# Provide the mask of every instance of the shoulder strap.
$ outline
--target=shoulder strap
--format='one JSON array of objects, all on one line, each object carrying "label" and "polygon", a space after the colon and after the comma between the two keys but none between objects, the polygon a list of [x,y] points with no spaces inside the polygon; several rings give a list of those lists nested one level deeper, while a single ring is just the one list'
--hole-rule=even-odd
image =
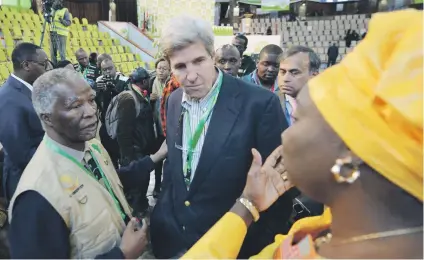
[{"label": "shoulder strap", "polygon": [[133,90],[129,90],[128,93],[131,94],[132,98],[133,97],[135,104],[136,113],[136,117],[138,117],[140,113],[140,101],[139,101],[137,96],[135,92]]}]

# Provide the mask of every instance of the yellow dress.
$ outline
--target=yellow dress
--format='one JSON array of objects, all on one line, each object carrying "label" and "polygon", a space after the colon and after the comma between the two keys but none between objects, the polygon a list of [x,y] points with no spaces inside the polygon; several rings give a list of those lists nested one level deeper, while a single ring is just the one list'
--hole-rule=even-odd
[{"label": "yellow dress", "polygon": [[[331,214],[329,209],[325,209],[323,216],[312,217],[299,220],[294,224],[287,235],[276,235],[274,243],[267,246],[257,255],[251,257],[251,259],[287,259],[294,258],[298,259],[305,258],[316,258],[320,257],[316,253],[313,247],[313,238],[324,230],[329,228],[331,221]],[[241,217],[231,212],[224,215],[181,259],[224,259],[236,259],[244,240],[247,230],[245,223]]]}]

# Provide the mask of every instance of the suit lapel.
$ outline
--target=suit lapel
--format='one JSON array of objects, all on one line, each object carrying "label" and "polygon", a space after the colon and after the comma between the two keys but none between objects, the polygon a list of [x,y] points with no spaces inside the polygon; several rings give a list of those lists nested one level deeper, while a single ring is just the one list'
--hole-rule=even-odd
[{"label": "suit lapel", "polygon": [[13,87],[17,90],[23,94],[31,101],[32,101],[32,94],[31,90],[30,90],[22,83],[13,77],[11,76],[10,75],[7,81],[7,84]]},{"label": "suit lapel", "polygon": [[238,90],[238,85],[236,80],[230,76],[224,74],[222,86],[216,103],[213,112],[208,128],[196,171],[192,182],[190,186],[190,193],[194,193],[210,172],[212,166],[216,161],[230,134],[239,113],[239,108],[237,100]]},{"label": "suit lapel", "polygon": [[177,177],[176,180],[181,183],[177,186],[183,186],[185,191],[187,191],[186,186],[184,182],[183,168],[182,163],[182,150],[176,147],[176,145],[182,145],[182,135],[183,131],[182,127],[183,127],[181,114],[182,110],[181,102],[183,93],[182,87],[181,89],[177,89],[175,94],[178,95],[175,99],[177,101],[172,103],[172,107],[167,108],[168,111],[172,111],[167,117],[168,120],[172,120],[172,124],[176,127],[167,127],[167,129],[174,129],[177,131],[173,133],[167,133],[167,137],[169,138],[168,148],[171,147],[168,152],[172,152],[172,158],[175,158],[175,163],[172,167],[176,168],[172,171],[176,173],[172,178]]}]

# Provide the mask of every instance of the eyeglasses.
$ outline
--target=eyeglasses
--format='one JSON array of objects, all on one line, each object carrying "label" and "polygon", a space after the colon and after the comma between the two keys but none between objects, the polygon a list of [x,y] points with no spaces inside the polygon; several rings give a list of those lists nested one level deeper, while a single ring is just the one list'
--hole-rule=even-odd
[{"label": "eyeglasses", "polygon": [[50,60],[46,59],[48,60],[43,61],[27,60],[27,62],[32,62],[42,66],[44,66],[45,71],[46,70],[50,70],[53,69],[53,64]]}]

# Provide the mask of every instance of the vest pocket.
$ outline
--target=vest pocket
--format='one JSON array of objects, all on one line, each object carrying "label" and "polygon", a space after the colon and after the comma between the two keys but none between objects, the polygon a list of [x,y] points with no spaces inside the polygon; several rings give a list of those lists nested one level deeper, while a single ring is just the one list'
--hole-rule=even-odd
[{"label": "vest pocket", "polygon": [[109,212],[106,209],[101,211],[99,215],[91,220],[81,224],[81,225],[75,227],[75,231],[71,230],[71,245],[72,249],[76,249],[75,255],[80,258],[93,258],[97,255],[105,253],[109,251],[114,247],[119,245],[121,240],[120,231],[119,233],[120,228],[117,227]]}]

